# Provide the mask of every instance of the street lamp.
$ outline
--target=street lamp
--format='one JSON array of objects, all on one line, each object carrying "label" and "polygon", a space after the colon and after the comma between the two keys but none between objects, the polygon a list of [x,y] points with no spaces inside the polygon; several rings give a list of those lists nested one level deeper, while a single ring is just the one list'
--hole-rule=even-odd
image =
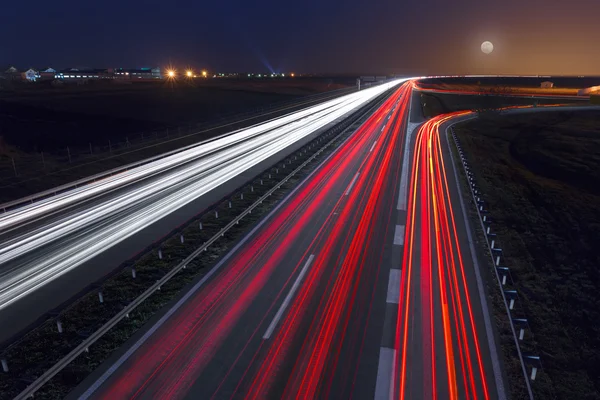
[{"label": "street lamp", "polygon": [[205,79],[207,76],[207,71],[205,70],[202,71],[202,75]]},{"label": "street lamp", "polygon": [[193,71],[189,70],[186,71],[186,75],[189,79],[190,78],[193,76]]},{"label": "street lamp", "polygon": [[170,78],[174,78],[175,76],[175,71],[173,70],[168,70],[167,72],[167,76]]}]

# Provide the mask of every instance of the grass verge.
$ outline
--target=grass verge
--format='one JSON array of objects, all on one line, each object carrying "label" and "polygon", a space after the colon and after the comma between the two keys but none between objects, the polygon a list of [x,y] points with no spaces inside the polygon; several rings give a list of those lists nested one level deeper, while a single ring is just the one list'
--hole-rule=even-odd
[{"label": "grass verge", "polygon": [[457,148],[451,136],[447,140],[449,140],[454,157],[457,163],[457,170],[460,181],[459,189],[465,202],[468,219],[473,230],[473,238],[476,251],[476,256],[482,267],[481,273],[483,278],[488,302],[491,306],[492,313],[491,317],[496,329],[495,341],[499,344],[502,367],[502,373],[508,398],[514,400],[525,400],[529,399],[521,364],[503,299],[499,287],[490,253],[488,249],[485,233],[482,229],[476,203],[473,199],[467,176],[461,163]]}]

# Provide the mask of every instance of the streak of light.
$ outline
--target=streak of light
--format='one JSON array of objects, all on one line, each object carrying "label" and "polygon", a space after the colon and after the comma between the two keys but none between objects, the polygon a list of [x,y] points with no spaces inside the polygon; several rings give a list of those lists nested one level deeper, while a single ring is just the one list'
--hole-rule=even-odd
[{"label": "streak of light", "polygon": [[[437,398],[441,383],[445,382],[449,399],[470,399],[479,398],[490,399],[486,372],[483,364],[478,333],[475,324],[466,274],[461,252],[446,172],[446,159],[440,143],[440,126],[454,117],[467,115],[471,112],[459,112],[435,117],[424,123],[418,131],[412,161],[409,204],[407,212],[407,234],[403,265],[403,274],[401,283],[400,310],[397,321],[396,347],[401,349],[397,355],[400,377],[397,396],[401,399],[410,397],[414,386],[421,387],[407,381],[408,371],[407,356],[413,351],[410,346],[411,313],[418,309],[423,310],[424,336],[427,340],[423,345],[424,369],[422,373],[426,397]],[[421,292],[420,298],[413,292],[413,284],[419,285]],[[437,341],[434,331],[442,332],[442,342]],[[415,264],[415,254],[420,254],[419,263]],[[438,363],[436,354],[440,354],[442,362]],[[413,301],[418,303],[411,307]],[[417,236],[420,240],[415,242]]]},{"label": "streak of light", "polygon": [[[300,241],[300,233],[314,220],[316,213],[323,208],[336,185],[352,176],[351,168],[356,162],[356,158],[365,154],[364,149],[378,133],[372,128],[373,122],[380,112],[376,113],[334,153],[331,157],[298,191],[269,222],[265,229],[250,242],[229,264],[220,274],[206,284],[164,328],[163,335],[155,338],[147,350],[134,358],[131,366],[102,393],[103,398],[141,397],[150,394],[155,397],[180,398],[189,392],[191,386],[205,369],[243,314],[265,286],[277,265],[284,263],[285,255]],[[276,357],[261,362],[267,373],[257,389],[258,396],[263,398],[275,368],[272,363],[287,351],[277,347],[290,338],[286,334],[290,321],[299,322],[295,318],[301,311],[296,305],[305,301],[307,294],[313,293],[323,271],[323,257],[320,251],[306,272],[290,301],[286,311],[273,331],[269,340],[260,340],[259,350],[268,345]],[[339,196],[324,223],[300,260],[306,260],[318,238],[332,238],[325,234],[325,228],[339,219],[335,215],[335,211],[348,202],[345,196]],[[293,286],[293,277],[300,276],[303,262],[298,261],[288,279],[266,311],[265,318],[284,295],[284,289]],[[348,197],[356,199],[358,195],[354,189]],[[331,248],[325,245],[323,252],[331,254]],[[378,152],[385,148],[384,144],[379,144]],[[257,328],[249,339],[249,343],[257,332]],[[356,186],[364,180],[357,178]],[[340,231],[337,238],[344,238]],[[362,161],[373,159],[374,155]]]},{"label": "streak of light", "polygon": [[[0,215],[0,264],[4,266],[0,274],[0,309],[4,308],[146,228],[163,217],[175,211],[288,147],[354,111],[387,90],[387,84],[357,92],[244,129],[94,183],[89,184]],[[406,80],[396,80],[393,85],[398,85]]]}]

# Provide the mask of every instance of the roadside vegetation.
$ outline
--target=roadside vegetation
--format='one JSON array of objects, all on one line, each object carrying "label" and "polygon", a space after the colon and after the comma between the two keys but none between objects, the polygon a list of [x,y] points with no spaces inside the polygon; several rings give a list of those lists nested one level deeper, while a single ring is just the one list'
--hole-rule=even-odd
[{"label": "roadside vegetation", "polygon": [[[491,215],[498,242],[503,251],[504,261],[510,269],[524,314],[529,320],[530,331],[525,335],[524,350],[537,351],[541,359],[543,371],[531,385],[538,399],[600,399],[600,254],[597,249],[600,236],[600,122],[600,111],[558,112],[496,115],[471,121],[454,127]],[[502,335],[504,322],[496,317]]]},{"label": "roadside vegetation", "polygon": [[[499,345],[500,355],[503,368],[503,374],[507,396],[512,400],[528,400],[529,398],[521,364],[503,299],[499,289],[499,285],[494,272],[495,266],[491,259],[487,246],[485,232],[480,225],[480,217],[476,209],[478,205],[474,203],[469,183],[464,169],[459,164],[458,171],[462,183],[459,188],[466,203],[466,209],[467,215],[471,222],[471,226],[474,231],[473,239],[477,256],[481,263],[481,272],[486,290],[488,302],[491,306],[492,318],[496,328],[496,341]],[[459,160],[459,153],[451,138],[451,149],[454,154],[455,160]],[[546,376],[537,376],[539,381]]]}]

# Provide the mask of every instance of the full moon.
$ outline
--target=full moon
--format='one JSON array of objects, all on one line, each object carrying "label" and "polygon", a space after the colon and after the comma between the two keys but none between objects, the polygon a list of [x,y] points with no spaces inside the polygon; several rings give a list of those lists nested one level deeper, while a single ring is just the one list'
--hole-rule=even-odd
[{"label": "full moon", "polygon": [[486,54],[491,54],[494,48],[493,44],[489,41],[486,41],[481,44],[481,51]]}]

